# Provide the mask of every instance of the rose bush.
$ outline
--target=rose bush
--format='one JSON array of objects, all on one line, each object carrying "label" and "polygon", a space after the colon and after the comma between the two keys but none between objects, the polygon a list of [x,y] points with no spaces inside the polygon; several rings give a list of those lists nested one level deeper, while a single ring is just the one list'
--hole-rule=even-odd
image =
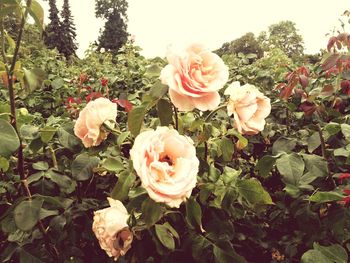
[{"label": "rose bush", "polygon": [[[53,50],[47,50],[39,39],[39,31],[32,31],[33,26],[24,28],[25,39],[16,41],[19,34],[1,26],[2,21],[18,14],[18,22],[28,13],[37,23],[44,20],[38,2],[33,0],[34,6],[24,6],[24,1],[1,1],[0,33],[5,61],[0,59],[0,74],[6,78],[0,84],[0,262],[40,263],[75,262],[158,262],[163,263],[198,262],[229,263],[234,262],[291,263],[332,262],[347,263],[349,259],[350,215],[349,210],[350,120],[349,116],[350,102],[348,88],[350,65],[349,53],[341,47],[348,47],[348,34],[332,37],[322,59],[317,55],[314,64],[300,64],[304,59],[293,60],[277,50],[260,59],[248,54],[232,54],[223,58],[229,67],[229,82],[238,81],[243,85],[231,84],[225,96],[226,68],[218,57],[201,46],[195,45],[182,52],[169,51],[168,63],[160,57],[148,61],[138,53],[139,48],[128,42],[117,54],[95,52],[92,47],[84,60],[74,59],[68,63]],[[16,42],[19,53],[14,55]]]}]

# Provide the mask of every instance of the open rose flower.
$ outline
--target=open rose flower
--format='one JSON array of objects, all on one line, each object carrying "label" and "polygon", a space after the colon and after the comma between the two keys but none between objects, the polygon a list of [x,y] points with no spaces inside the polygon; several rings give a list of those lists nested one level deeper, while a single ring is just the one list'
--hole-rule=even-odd
[{"label": "open rose flower", "polygon": [[161,76],[160,76],[162,83],[169,86],[169,95],[172,102],[180,111],[189,111],[196,108],[202,111],[211,110],[215,109],[220,104],[220,98],[218,90],[222,88],[228,80],[229,73],[228,68],[219,56],[200,45],[195,44],[188,47],[185,51],[179,52],[169,49],[167,55],[167,59],[169,63],[161,72]]},{"label": "open rose flower", "polygon": [[96,236],[102,249],[105,250],[109,257],[114,257],[115,262],[120,256],[124,256],[129,249],[130,249],[133,238],[133,235],[128,226],[127,221],[129,216],[127,211],[123,204],[119,201],[111,198],[107,198],[110,205],[110,207],[100,210],[94,212],[94,215],[92,229]]},{"label": "open rose flower", "polygon": [[171,207],[179,207],[182,202],[191,195],[192,189],[195,187],[199,164],[193,142],[190,138],[180,135],[176,130],[165,127],[158,127],[156,130],[146,131],[138,135],[133,146],[130,153],[134,168],[141,180],[143,186],[147,191],[150,197],[157,202],[162,202],[167,204]]},{"label": "open rose flower", "polygon": [[255,86],[248,84],[241,86],[239,82],[234,82],[226,89],[224,94],[230,96],[227,106],[228,116],[234,115],[235,124],[234,124],[239,133],[244,134],[251,135],[256,134],[263,130],[265,125],[265,118],[270,114],[271,110],[270,99],[263,95]]},{"label": "open rose flower", "polygon": [[111,121],[110,126],[115,126],[114,122],[116,118],[117,114],[117,105],[109,100],[105,98],[99,98],[93,101],[90,101],[80,113],[74,127],[74,131],[75,135],[81,139],[85,147],[98,146],[103,140],[107,138],[108,132],[100,128],[105,121]]}]

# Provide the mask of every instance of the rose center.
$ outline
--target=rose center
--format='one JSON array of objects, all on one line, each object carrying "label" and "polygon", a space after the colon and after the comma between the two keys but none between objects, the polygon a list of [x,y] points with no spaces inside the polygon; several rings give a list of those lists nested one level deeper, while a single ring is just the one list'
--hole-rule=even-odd
[{"label": "rose center", "polygon": [[161,163],[162,162],[165,162],[169,164],[171,167],[173,164],[173,162],[171,158],[167,155],[163,156],[165,157],[160,158]]}]

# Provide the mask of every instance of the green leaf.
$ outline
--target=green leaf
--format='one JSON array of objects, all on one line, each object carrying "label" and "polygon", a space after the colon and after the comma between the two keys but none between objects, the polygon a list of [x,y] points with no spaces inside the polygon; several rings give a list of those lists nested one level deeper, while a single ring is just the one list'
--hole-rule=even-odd
[{"label": "green leaf", "polygon": [[309,198],[310,201],[318,203],[323,203],[335,201],[341,201],[344,197],[343,195],[337,192],[332,191],[326,192],[319,191],[317,192],[311,196]]},{"label": "green leaf", "polygon": [[132,135],[136,137],[140,132],[143,122],[145,115],[147,111],[147,105],[143,104],[141,106],[135,107],[129,112],[128,117],[128,128]]},{"label": "green leaf", "polygon": [[296,144],[296,140],[283,137],[280,137],[279,139],[274,142],[272,149],[272,154],[275,155],[279,154],[280,153],[291,153],[294,148],[295,148]]},{"label": "green leaf", "polygon": [[157,81],[152,87],[150,91],[150,96],[151,96],[153,100],[158,100],[162,98],[167,92],[168,90],[168,86],[164,85],[159,81]]},{"label": "green leaf", "polygon": [[0,171],[5,172],[9,169],[9,161],[5,158],[0,156]]},{"label": "green leaf", "polygon": [[247,263],[247,262],[243,257],[236,253],[234,249],[232,248],[231,244],[225,243],[225,249],[222,248],[216,245],[213,246],[213,252],[215,260],[216,263],[234,263],[232,262],[239,263]]},{"label": "green leaf", "polygon": [[48,178],[55,183],[60,187],[62,192],[70,194],[70,193],[74,191],[76,186],[76,182],[74,181],[69,177],[63,174],[58,173],[51,169],[45,173],[46,177]]},{"label": "green leaf", "polygon": [[273,204],[271,197],[267,191],[263,188],[261,184],[258,180],[254,178],[249,178],[251,179],[246,179],[237,181],[236,186],[239,193],[246,201],[254,206],[257,205],[262,205]]},{"label": "green leaf", "polygon": [[57,128],[49,126],[45,126],[44,128],[40,130],[40,133],[42,142],[46,143],[50,142],[53,138],[57,130]]},{"label": "green leaf", "polygon": [[322,253],[316,250],[309,250],[303,254],[301,258],[301,263],[330,263],[324,256]]},{"label": "green leaf", "polygon": [[330,246],[322,246],[316,243],[314,243],[313,246],[317,251],[319,251],[332,262],[337,263],[347,263],[348,261],[348,256],[346,250],[341,246],[337,244],[334,244]]},{"label": "green leaf", "polygon": [[341,127],[340,124],[336,123],[328,123],[324,128],[328,133],[331,136],[336,134],[341,131]]},{"label": "green leaf", "polygon": [[156,224],[155,227],[155,231],[157,236],[159,240],[164,246],[170,250],[174,250],[175,248],[175,242],[171,232],[168,228],[168,227],[164,225]]},{"label": "green leaf", "polygon": [[341,123],[341,130],[343,134],[347,141],[350,141],[350,125],[348,124],[343,123],[342,125]]},{"label": "green leaf", "polygon": [[118,200],[123,201],[126,199],[127,199],[129,191],[131,187],[135,181],[136,180],[136,176],[134,174],[127,171],[126,171],[119,174],[117,183],[116,184],[112,191],[111,196],[114,199]]},{"label": "green leaf", "polygon": [[204,232],[204,230],[202,226],[202,211],[200,206],[198,202],[192,197],[190,197],[186,202],[186,220],[189,225],[194,229],[200,229],[201,232]]},{"label": "green leaf", "polygon": [[50,216],[58,215],[59,214],[58,210],[49,210],[42,208],[41,207],[39,215],[39,219],[41,220]]},{"label": "green leaf", "polygon": [[264,155],[257,163],[256,168],[258,171],[260,176],[265,177],[267,177],[271,171],[276,161],[276,158],[272,156],[268,155]]},{"label": "green leaf", "polygon": [[43,82],[46,78],[46,72],[39,68],[33,68],[35,69],[28,70],[24,69],[24,82],[26,90],[30,93],[31,92],[42,87],[42,84]]},{"label": "green leaf", "polygon": [[3,18],[8,15],[12,14],[18,7],[17,5],[11,5],[9,6],[1,7],[0,14],[0,19]]},{"label": "green leaf", "polygon": [[124,169],[124,164],[123,166],[122,160],[121,162],[118,158],[110,157],[106,159],[105,159],[102,165],[102,167],[108,170],[108,171],[117,172],[118,172]]},{"label": "green leaf", "polygon": [[200,260],[204,252],[207,248],[211,246],[211,242],[201,235],[193,235],[192,233],[191,244],[193,258],[197,260],[198,261]]},{"label": "green leaf", "polygon": [[78,155],[72,163],[71,169],[73,178],[79,181],[84,181],[90,179],[93,173],[93,168],[97,167],[100,161],[98,157],[92,157],[85,153],[81,153],[83,154]]},{"label": "green leaf", "polygon": [[57,132],[58,139],[61,145],[68,149],[74,150],[74,149],[80,145],[80,140],[74,135],[73,130],[73,126],[67,125],[63,125],[65,126],[60,127]]},{"label": "green leaf", "polygon": [[48,163],[43,161],[40,161],[33,164],[33,169],[43,171],[45,171],[49,169],[49,167]]},{"label": "green leaf", "polygon": [[308,139],[307,141],[308,145],[308,152],[311,153],[318,148],[321,144],[321,142],[320,137],[318,132],[314,132]]},{"label": "green leaf", "polygon": [[234,145],[231,139],[225,137],[220,140],[220,147],[222,152],[223,158],[224,161],[228,162],[232,160],[232,156],[234,152]]},{"label": "green leaf", "polygon": [[0,156],[7,158],[15,152],[18,148],[20,144],[18,136],[15,130],[10,123],[2,119],[0,119],[0,139],[1,137],[0,144]]},{"label": "green leaf", "polygon": [[45,263],[42,261],[37,257],[28,252],[22,248],[19,248],[20,262],[21,263]]},{"label": "green leaf", "polygon": [[160,99],[157,104],[157,113],[162,127],[163,126],[168,126],[173,121],[172,116],[173,118],[173,112],[172,105],[169,101],[164,99]]},{"label": "green leaf", "polygon": [[324,177],[328,176],[328,165],[326,160],[325,160],[321,157],[317,155],[314,155],[302,154],[302,156],[305,162],[306,168],[310,173],[317,177]]},{"label": "green leaf", "polygon": [[38,27],[41,33],[43,29],[44,17],[44,11],[42,7],[36,0],[32,0],[31,4],[28,10],[30,15],[32,16],[35,22],[35,23]]},{"label": "green leaf", "polygon": [[148,66],[146,70],[145,75],[146,76],[150,78],[157,77],[159,77],[161,70],[161,69],[157,64],[153,64],[153,65]]},{"label": "green leaf", "polygon": [[64,81],[63,79],[58,77],[59,78],[55,78],[51,83],[51,86],[55,89],[59,89],[63,87],[64,85]]},{"label": "green leaf", "polygon": [[303,159],[297,154],[295,153],[291,153],[293,154],[283,154],[278,160],[277,158],[276,165],[278,170],[281,174],[285,183],[297,186],[301,177],[302,177],[305,166]]},{"label": "green leaf", "polygon": [[158,203],[149,198],[147,198],[142,204],[141,208],[142,214],[142,216],[148,228],[152,226],[158,221],[161,219],[163,212],[163,207]]},{"label": "green leaf", "polygon": [[40,217],[40,210],[42,206],[43,202],[43,200],[38,199],[34,199],[32,200],[26,201],[22,201],[20,204],[15,207],[14,212],[14,219],[17,227],[22,230],[24,231],[28,231],[32,229],[37,223]]}]

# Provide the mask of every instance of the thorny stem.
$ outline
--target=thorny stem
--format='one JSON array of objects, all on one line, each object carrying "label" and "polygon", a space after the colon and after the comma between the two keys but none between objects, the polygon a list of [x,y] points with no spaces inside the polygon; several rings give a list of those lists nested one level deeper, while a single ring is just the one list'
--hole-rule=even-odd
[{"label": "thorny stem", "polygon": [[174,104],[173,106],[175,117],[175,128],[177,131],[179,127],[177,126],[179,126],[178,123],[178,112]]},{"label": "thorny stem", "polygon": [[48,145],[49,151],[50,151],[53,164],[53,167],[57,169],[58,167],[57,159],[55,153],[55,152],[51,145]]},{"label": "thorny stem", "polygon": [[[17,152],[18,158],[17,166],[17,170],[21,180],[21,184],[24,191],[29,200],[31,200],[32,196],[29,188],[28,183],[24,169],[24,165],[23,146],[22,139],[19,132],[17,128],[15,97],[13,84],[13,76],[16,63],[18,55],[22,37],[25,23],[29,12],[29,9],[32,3],[32,0],[27,0],[26,5],[26,10],[22,16],[18,35],[14,52],[11,63],[10,68],[6,65],[6,69],[8,84],[9,96],[10,100],[11,118],[11,123],[17,134],[19,139],[20,144]],[[57,259],[59,254],[57,250],[54,245],[50,246],[50,241],[46,230],[41,220],[39,220],[38,223],[39,228],[43,235],[46,247],[49,249],[50,248],[54,251],[53,255]],[[2,50],[2,55],[4,59],[4,63],[6,64],[6,59],[4,40],[4,30],[2,20],[1,21]]]},{"label": "thorny stem", "polygon": [[226,108],[228,106],[225,104],[223,105],[222,105],[215,109],[213,111],[209,113],[205,119],[205,122],[208,122],[218,111]]},{"label": "thorny stem", "polygon": [[[326,161],[328,166],[328,170],[330,170],[329,168],[329,164],[328,159],[326,153],[326,148],[325,141],[323,135],[322,130],[319,124],[316,124],[317,129],[319,136],[321,144],[321,150],[322,156]],[[336,187],[336,183],[330,173],[328,177],[330,181],[331,181],[334,188]]]}]

